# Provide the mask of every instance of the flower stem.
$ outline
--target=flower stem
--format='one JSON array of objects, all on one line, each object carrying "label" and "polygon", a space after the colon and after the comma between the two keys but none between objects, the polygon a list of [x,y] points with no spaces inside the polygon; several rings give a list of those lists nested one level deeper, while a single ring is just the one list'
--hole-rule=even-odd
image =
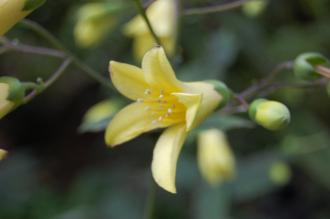
[{"label": "flower stem", "polygon": [[67,49],[66,49],[60,41],[44,28],[36,22],[25,19],[20,22],[23,26],[24,26],[32,30],[38,34],[45,39],[56,48],[63,51],[70,59],[74,64],[90,77],[101,84],[102,85],[108,88],[113,89],[113,87],[110,82],[102,76],[101,75],[101,74],[90,67],[74,55]]},{"label": "flower stem", "polygon": [[154,210],[155,206],[156,194],[156,185],[151,179],[149,191],[147,198],[146,205],[144,213],[144,219],[153,219]]},{"label": "flower stem", "polygon": [[186,16],[193,15],[198,15],[214,13],[226,11],[228,10],[237,8],[241,6],[251,0],[238,0],[236,1],[218,5],[201,7],[202,8],[195,8],[187,9],[183,11],[183,15],[188,15]]},{"label": "flower stem", "polygon": [[[48,80],[40,85],[38,85],[38,88],[33,90],[32,92],[25,97],[23,103],[25,104],[29,102],[43,91],[48,88],[55,82],[56,82],[59,77],[62,76],[67,68],[72,62],[71,58],[68,58],[64,60],[64,61],[60,66]],[[33,87],[36,88],[36,87],[37,86]]]},{"label": "flower stem", "polygon": [[141,0],[134,0],[134,1],[136,5],[136,7],[139,13],[142,17],[146,23],[148,28],[156,43],[160,46],[162,46],[159,38],[156,34],[154,30],[148,17],[147,16],[146,12],[141,2]]}]

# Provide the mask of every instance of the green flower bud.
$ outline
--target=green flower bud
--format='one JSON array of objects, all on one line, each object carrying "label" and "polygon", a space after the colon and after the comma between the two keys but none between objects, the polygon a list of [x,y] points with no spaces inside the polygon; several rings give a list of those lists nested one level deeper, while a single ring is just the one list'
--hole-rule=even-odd
[{"label": "green flower bud", "polygon": [[265,99],[258,99],[254,101],[253,102],[249,108],[249,114],[251,118],[252,119],[257,123],[267,129],[272,130],[277,130],[282,128],[287,125],[290,121],[290,112],[286,106],[280,102],[267,100]]},{"label": "green flower bud", "polygon": [[25,90],[20,81],[15,78],[9,77],[0,77],[0,119],[10,112],[14,107],[21,103],[25,95]]},{"label": "green flower bud", "polygon": [[214,88],[222,97],[223,98],[218,108],[219,109],[225,106],[231,100],[232,96],[232,91],[228,88],[226,84],[220,81],[214,80],[208,80],[206,82],[214,86]]},{"label": "green flower bud", "polygon": [[308,80],[314,79],[320,76],[317,72],[315,68],[318,65],[324,65],[329,63],[329,60],[321,54],[317,53],[309,52],[311,53],[304,53],[300,55],[295,59],[293,69],[295,76],[301,79]]},{"label": "green flower bud", "polygon": [[291,170],[288,164],[282,161],[277,161],[272,164],[270,169],[269,172],[269,177],[272,182],[278,185],[286,185],[290,180],[292,175]]},{"label": "green flower bud", "polygon": [[[17,104],[21,103],[25,96],[25,89],[21,82],[17,79],[12,77],[4,76],[2,77],[0,77],[0,84],[2,84],[4,86],[8,85],[8,94],[6,98],[6,100],[8,100]],[[3,92],[2,92],[3,94],[5,93]],[[2,94],[1,96],[3,96]]]}]

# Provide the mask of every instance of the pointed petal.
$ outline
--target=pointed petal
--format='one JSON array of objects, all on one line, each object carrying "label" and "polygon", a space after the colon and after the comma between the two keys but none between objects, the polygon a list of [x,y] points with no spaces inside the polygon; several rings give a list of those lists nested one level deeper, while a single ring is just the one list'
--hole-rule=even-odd
[{"label": "pointed petal", "polygon": [[178,158],[185,139],[187,135],[185,125],[181,124],[169,128],[161,135],[154,149],[153,155],[152,168],[152,172],[154,179],[159,186],[172,193],[176,193],[175,181],[176,175],[176,167]]},{"label": "pointed petal", "polygon": [[115,146],[121,144],[130,140],[145,132],[158,128],[165,126],[159,123],[154,124],[153,121],[154,118],[151,116],[149,111],[145,109],[146,105],[142,103],[133,103],[123,108],[120,112],[116,114],[106,129],[105,140],[108,146]]},{"label": "pointed petal", "polygon": [[112,82],[119,92],[125,96],[133,100],[137,100],[139,98],[144,96],[144,92],[148,87],[148,85],[145,80],[143,71],[139,68],[132,65],[117,62],[113,61],[110,61],[109,69]]},{"label": "pointed petal", "polygon": [[176,92],[180,92],[183,88],[182,89],[183,84],[177,79],[173,70],[167,58],[163,48],[159,47],[155,47],[147,52],[143,58],[142,63],[142,68],[145,74],[145,78],[148,83],[152,86],[169,91]]},{"label": "pointed petal", "polygon": [[178,98],[179,102],[183,104],[187,108],[186,113],[186,131],[188,131],[195,127],[195,121],[202,99],[202,95],[200,94],[196,94],[178,93],[171,93]]}]

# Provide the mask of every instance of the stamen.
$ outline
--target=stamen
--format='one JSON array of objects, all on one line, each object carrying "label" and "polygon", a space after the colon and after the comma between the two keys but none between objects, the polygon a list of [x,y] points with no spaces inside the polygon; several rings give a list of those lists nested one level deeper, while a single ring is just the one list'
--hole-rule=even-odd
[{"label": "stamen", "polygon": [[159,99],[163,99],[164,97],[163,93],[162,95],[161,93],[159,96]]},{"label": "stamen", "polygon": [[173,113],[173,109],[172,108],[168,108],[167,112],[170,114]]},{"label": "stamen", "polygon": [[143,103],[145,101],[141,98],[138,98],[137,101],[139,103]]},{"label": "stamen", "polygon": [[158,119],[158,121],[162,121],[163,119],[163,117],[161,115]]},{"label": "stamen", "polygon": [[145,95],[150,95],[151,94],[151,90],[150,89],[146,89],[144,92]]}]

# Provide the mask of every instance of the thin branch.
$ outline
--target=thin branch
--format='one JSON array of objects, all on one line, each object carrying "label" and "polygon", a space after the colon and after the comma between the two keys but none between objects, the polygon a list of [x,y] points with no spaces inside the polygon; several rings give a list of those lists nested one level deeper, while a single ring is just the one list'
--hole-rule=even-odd
[{"label": "thin branch", "polygon": [[227,3],[219,4],[220,5],[207,6],[199,8],[193,8],[187,9],[183,11],[183,15],[189,16],[190,15],[201,15],[205,14],[216,13],[225,11],[237,8],[241,6],[251,0],[238,0],[236,1]]},{"label": "thin branch", "polygon": [[330,69],[326,67],[319,65],[315,67],[317,68],[316,69],[318,73],[325,77],[330,78]]},{"label": "thin branch", "polygon": [[272,70],[270,74],[260,81],[260,82],[253,85],[249,87],[245,90],[238,94],[238,96],[243,97],[241,98],[248,99],[251,95],[252,97],[255,93],[264,88],[272,82],[283,70],[287,69],[291,69],[293,65],[293,63],[292,61],[288,61],[278,65]]},{"label": "thin branch", "polygon": [[142,17],[146,23],[148,28],[156,43],[160,46],[161,46],[161,43],[159,38],[156,34],[147,15],[142,3],[141,4],[141,0],[134,0],[136,7],[139,13]]},{"label": "thin branch", "polygon": [[15,51],[19,52],[32,54],[49,56],[59,58],[65,58],[66,56],[67,55],[63,52],[58,50],[42,47],[33,46],[17,42],[13,42],[4,37],[0,37],[0,43],[4,44],[3,45],[0,50],[2,53],[10,51]]},{"label": "thin branch", "polygon": [[65,71],[72,62],[71,58],[66,58],[60,66],[54,73],[44,84],[40,85],[43,88],[40,90],[34,90],[24,98],[24,104],[28,103],[29,102],[38,95],[46,89],[50,87],[52,85],[58,80],[60,76],[62,76]]},{"label": "thin branch", "polygon": [[64,52],[75,64],[78,68],[79,68],[90,77],[98,82],[102,85],[110,89],[113,89],[113,87],[108,79],[102,76],[101,74],[90,67],[78,58],[62,45],[62,43],[55,37],[43,27],[37,23],[36,22],[25,19],[24,19],[19,23],[28,28],[32,30],[45,39],[56,48]]}]

